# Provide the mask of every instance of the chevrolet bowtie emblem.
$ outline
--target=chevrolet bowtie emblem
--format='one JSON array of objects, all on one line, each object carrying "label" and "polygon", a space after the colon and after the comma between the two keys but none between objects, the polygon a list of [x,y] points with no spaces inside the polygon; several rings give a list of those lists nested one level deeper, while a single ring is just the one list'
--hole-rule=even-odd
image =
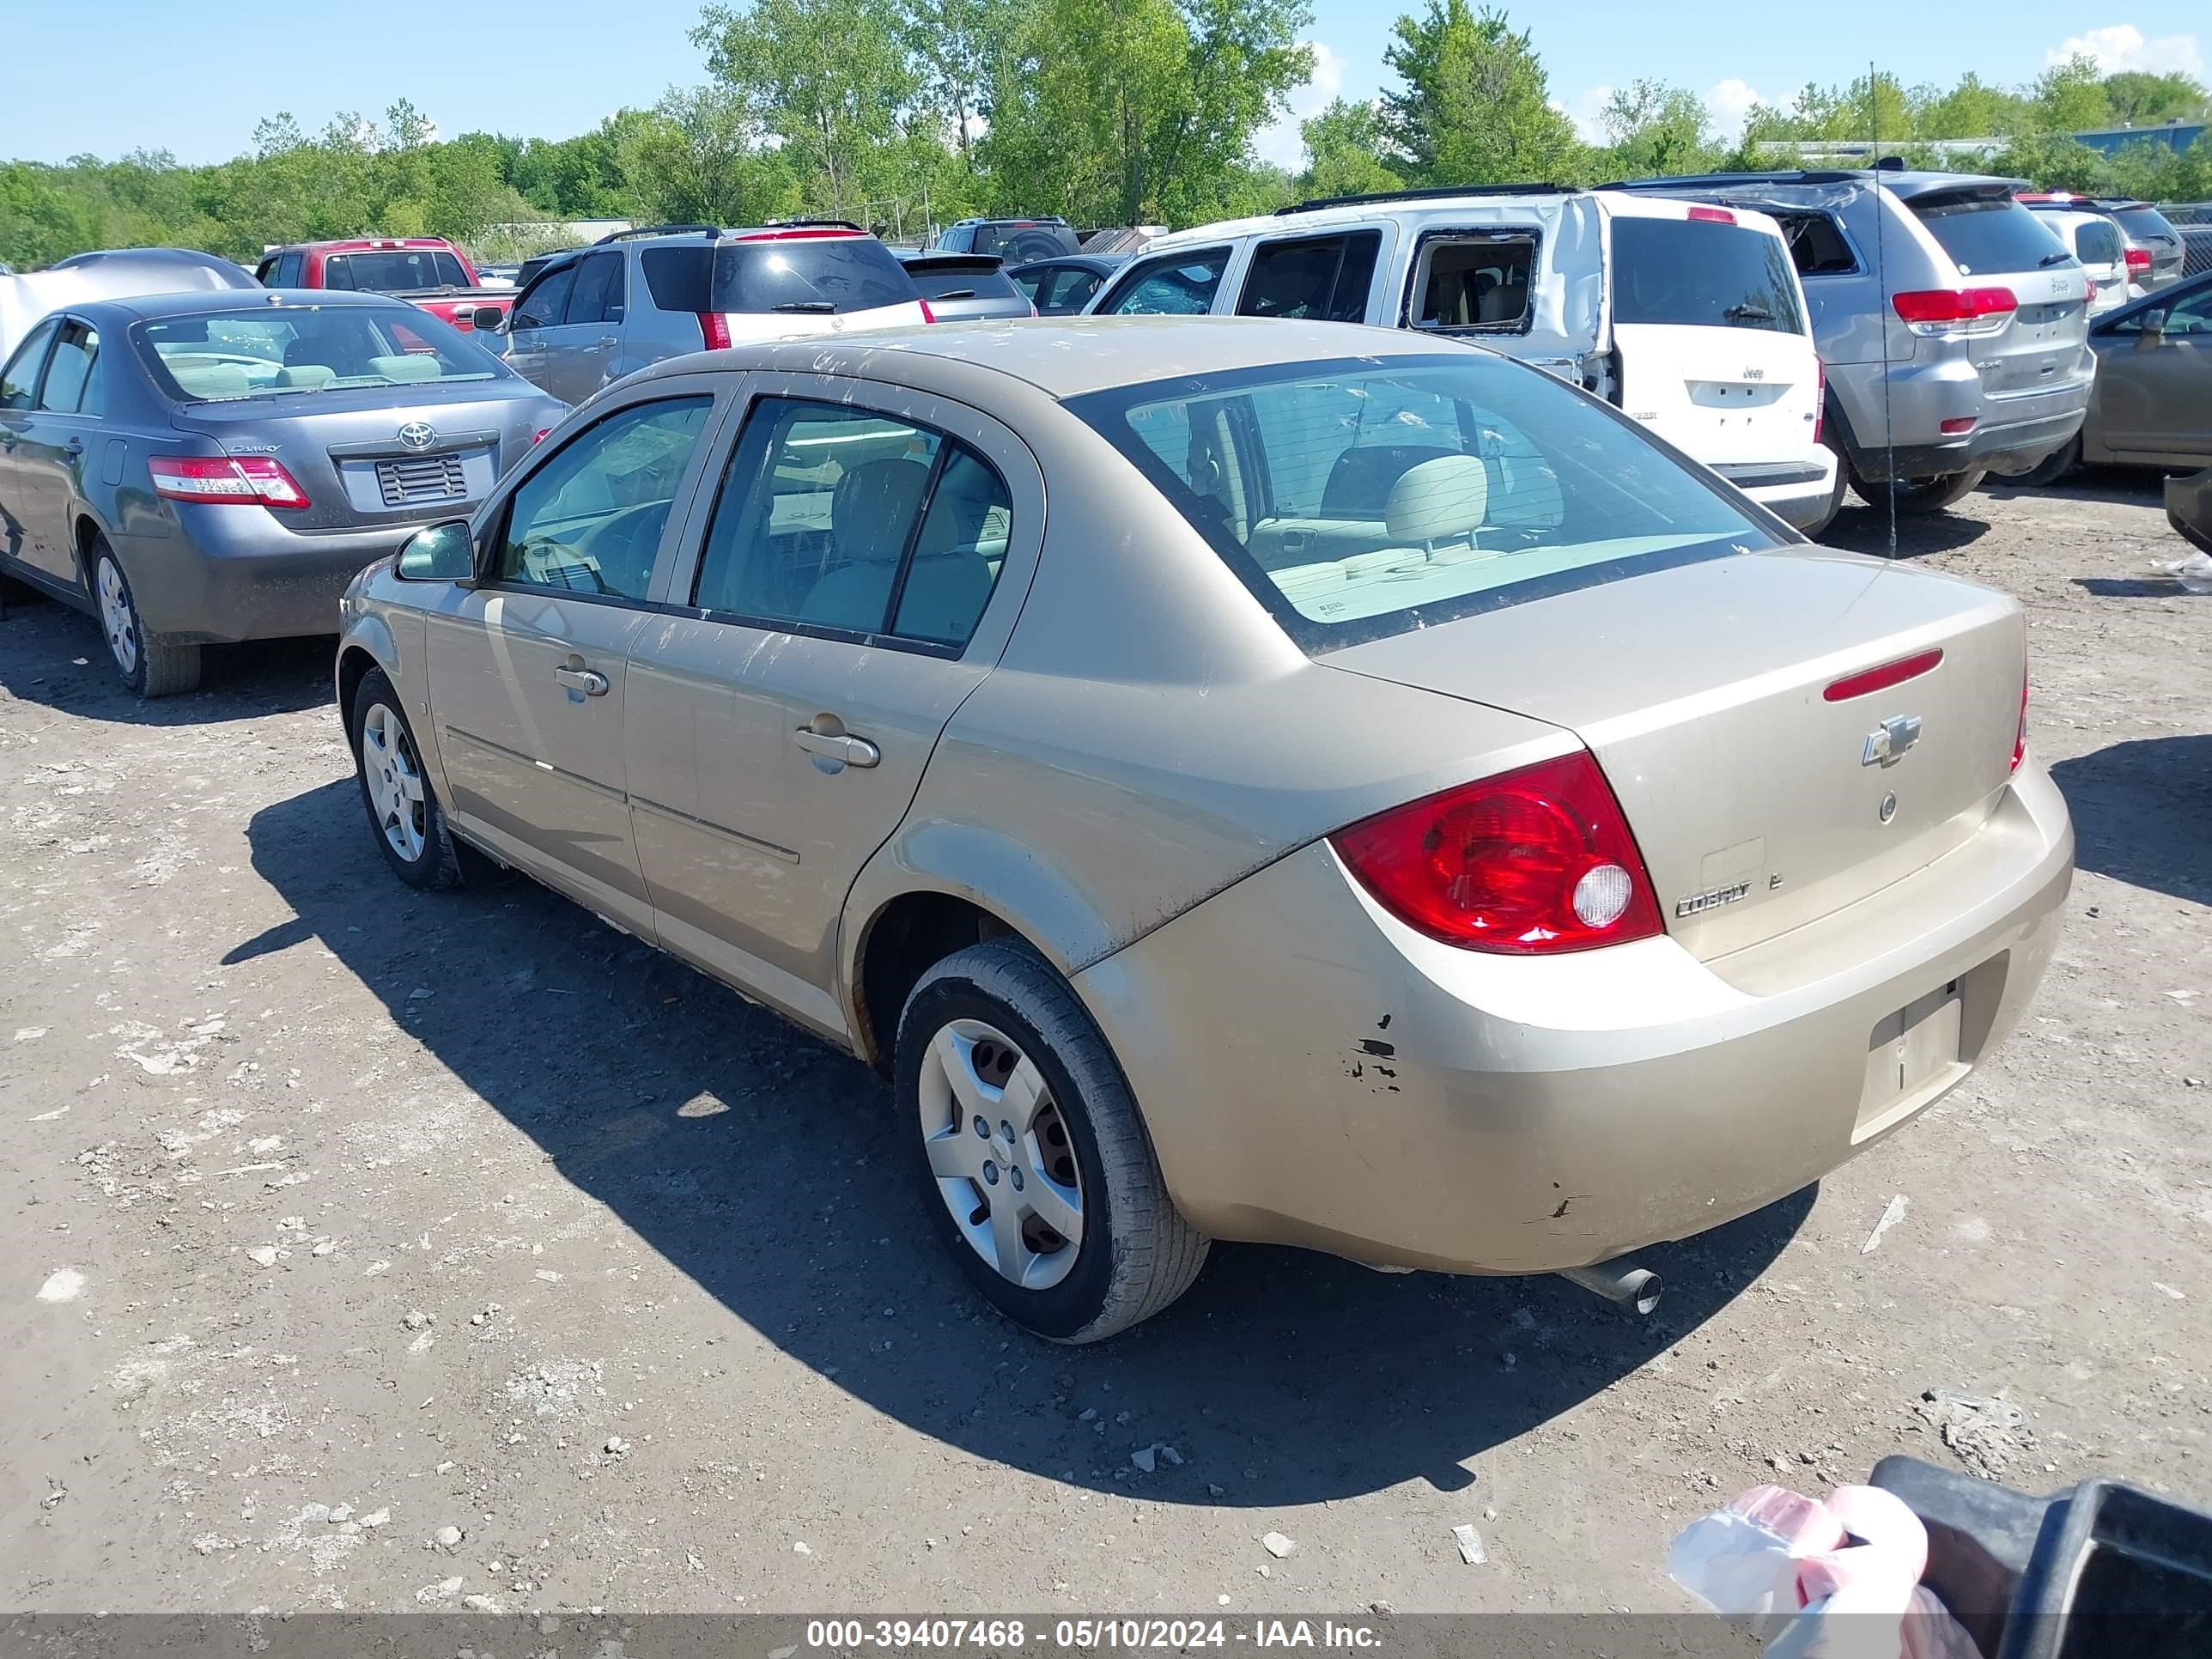
[{"label": "chevrolet bowtie emblem", "polygon": [[1888,766],[1896,763],[1917,741],[1922,731],[1923,720],[1917,716],[1895,716],[1885,720],[1866,738],[1862,757],[1862,766]]}]

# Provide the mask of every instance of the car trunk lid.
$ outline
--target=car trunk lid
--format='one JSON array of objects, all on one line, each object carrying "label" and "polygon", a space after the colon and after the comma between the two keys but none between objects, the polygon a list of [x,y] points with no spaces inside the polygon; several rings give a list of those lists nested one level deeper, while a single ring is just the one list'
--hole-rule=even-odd
[{"label": "car trunk lid", "polygon": [[[1986,818],[2009,775],[2023,687],[2024,625],[2014,601],[1969,584],[1814,550],[1702,560],[1543,598],[1322,654],[1328,665],[1545,720],[1574,732],[1597,757],[1638,840],[1671,936],[1702,958],[1742,948],[1843,908],[1907,875],[1970,837]],[[1941,656],[1900,684],[1864,695],[1834,696],[1838,682],[1932,652]]]}]

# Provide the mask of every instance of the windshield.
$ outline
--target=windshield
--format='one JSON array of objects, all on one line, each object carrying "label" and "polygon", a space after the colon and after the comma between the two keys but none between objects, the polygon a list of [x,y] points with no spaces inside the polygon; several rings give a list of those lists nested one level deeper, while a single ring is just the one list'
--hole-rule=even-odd
[{"label": "windshield", "polygon": [[1701,220],[1616,216],[1612,219],[1611,237],[1615,271],[1615,319],[1618,323],[1746,328],[1796,334],[1806,332],[1790,253],[1781,238],[1759,230]]},{"label": "windshield", "polygon": [[484,381],[506,377],[509,372],[492,356],[427,313],[395,303],[323,307],[263,306],[136,324],[130,332],[159,386],[184,401],[210,401],[428,382]]},{"label": "windshield", "polygon": [[1069,406],[1139,467],[1308,650],[1328,649],[1680,563],[1778,546],[1783,538],[1615,413],[1538,370],[1482,351],[1449,356],[1316,362],[1127,387],[1071,400]]},{"label": "windshield", "polygon": [[467,287],[469,280],[457,257],[448,251],[417,249],[327,255],[324,259],[322,287],[388,293],[410,292],[442,287]]},{"label": "windshield", "polygon": [[1911,200],[1907,204],[1964,276],[2031,271],[2072,263],[2072,254],[2037,215],[2008,197],[1972,196]]}]

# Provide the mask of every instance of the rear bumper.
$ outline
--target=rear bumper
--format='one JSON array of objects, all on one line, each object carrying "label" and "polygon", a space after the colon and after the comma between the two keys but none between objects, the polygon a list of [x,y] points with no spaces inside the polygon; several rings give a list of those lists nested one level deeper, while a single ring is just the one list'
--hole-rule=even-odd
[{"label": "rear bumper", "polygon": [[184,641],[219,643],[337,632],[339,598],[356,572],[393,552],[422,526],[412,522],[365,531],[306,535],[287,529],[270,510],[256,506],[177,503],[180,533],[162,538],[125,538],[116,545],[144,625],[150,633]]},{"label": "rear bumper", "polygon": [[1746,495],[1796,528],[1802,529],[1820,523],[1826,515],[1834,491],[1838,459],[1833,452],[1820,445],[1800,461],[1758,465],[1724,465],[1714,469]]},{"label": "rear bumper", "polygon": [[[1829,917],[1712,962],[1700,962],[1668,937],[1542,961],[1464,952],[1413,933],[1380,910],[1322,842],[1278,862],[1078,975],[1075,981],[1130,1078],[1176,1200],[1197,1226],[1217,1237],[1306,1245],[1374,1264],[1475,1273],[1549,1272],[1701,1232],[1814,1182],[1954,1087],[2017,1021],[2049,961],[2072,870],[2072,834],[2062,798],[2030,757],[1979,834],[1913,875]],[[1919,1028],[1908,1059],[1893,1059],[1897,1016],[1947,997],[1954,1024]]]},{"label": "rear bumper", "polygon": [[[1904,481],[1948,476],[1976,469],[2010,473],[2027,470],[2069,441],[2081,428],[2094,387],[2094,357],[2084,347],[2082,369],[2065,381],[2033,392],[1997,394],[1984,392],[1978,370],[1966,357],[1926,363],[1894,363],[1888,368],[1887,428],[1893,444],[1884,447],[1865,436],[1882,431],[1881,364],[1864,365],[1870,385],[1858,387],[1861,400],[1872,399],[1871,418],[1863,421],[1854,409],[1852,462],[1858,477],[1869,482]],[[1966,432],[1945,435],[1944,422],[1973,421]]]}]

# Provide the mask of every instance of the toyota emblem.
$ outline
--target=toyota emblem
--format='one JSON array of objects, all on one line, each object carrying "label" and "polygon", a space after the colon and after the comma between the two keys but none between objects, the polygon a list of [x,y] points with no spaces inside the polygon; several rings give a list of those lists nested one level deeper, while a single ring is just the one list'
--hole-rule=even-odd
[{"label": "toyota emblem", "polygon": [[434,428],[423,422],[411,422],[401,427],[397,433],[398,441],[406,447],[416,450],[428,449],[436,440],[438,434]]}]

